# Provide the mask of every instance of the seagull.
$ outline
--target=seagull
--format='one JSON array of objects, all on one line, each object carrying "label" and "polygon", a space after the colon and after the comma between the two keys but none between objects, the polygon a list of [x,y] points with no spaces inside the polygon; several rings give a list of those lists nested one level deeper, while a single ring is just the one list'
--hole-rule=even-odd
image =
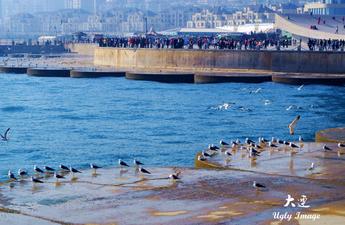
[{"label": "seagull", "polygon": [[260,155],[257,150],[256,150],[252,148],[250,150],[250,157],[256,158],[254,157],[260,156]]},{"label": "seagull", "polygon": [[118,164],[119,162],[120,167],[129,167],[129,165],[125,162],[120,159],[119,158]]},{"label": "seagull", "polygon": [[255,181],[253,181],[253,187],[257,189],[262,189],[266,188],[266,186],[262,184],[258,183]]},{"label": "seagull", "polygon": [[314,163],[312,162],[309,168],[307,169],[311,171],[312,170],[314,170],[315,166],[314,168]]},{"label": "seagull", "polygon": [[299,135],[299,142],[303,142],[304,140],[301,135],[300,137]]},{"label": "seagull", "polygon": [[301,85],[301,86],[296,89],[299,91],[301,91],[304,86],[304,84]]},{"label": "seagull", "polygon": [[248,138],[246,138],[245,141],[245,143],[249,145],[254,143],[256,143]]},{"label": "seagull", "polygon": [[241,142],[239,139],[238,139],[237,138],[235,142],[237,145],[242,143]]},{"label": "seagull", "polygon": [[44,168],[48,173],[53,172],[56,170],[48,166],[44,166]]},{"label": "seagull", "polygon": [[220,142],[221,147],[222,146],[228,146],[229,144],[228,143],[223,141],[222,139]]},{"label": "seagull", "polygon": [[280,144],[284,144],[286,142],[282,140],[277,139],[279,140],[276,141]]},{"label": "seagull", "polygon": [[70,171],[70,170],[67,166],[60,164],[60,166],[59,166],[61,170]]},{"label": "seagull", "polygon": [[135,159],[134,158],[133,163],[135,166],[139,166],[144,165],[143,163]]},{"label": "seagull", "polygon": [[207,159],[201,155],[199,155],[197,159],[199,160],[197,161],[206,161]]},{"label": "seagull", "polygon": [[44,173],[44,171],[35,165],[34,166],[34,171],[38,173]]},{"label": "seagull", "polygon": [[233,156],[232,155],[229,151],[225,151],[225,155],[229,156]]},{"label": "seagull", "polygon": [[176,174],[171,174],[169,175],[169,179],[174,180],[179,180],[180,179],[179,174],[180,173],[174,173]]},{"label": "seagull", "polygon": [[299,115],[288,125],[289,131],[290,129],[290,134],[293,135],[294,135],[294,131],[295,127],[296,126],[298,121],[300,120],[301,116]]},{"label": "seagull", "polygon": [[212,156],[208,153],[204,151],[202,151],[202,156],[205,157],[210,157]]},{"label": "seagull", "polygon": [[29,175],[28,174],[25,170],[19,169],[18,171],[18,175],[21,177]]},{"label": "seagull", "polygon": [[141,167],[139,167],[139,172],[143,173],[144,174],[151,174],[149,171]]},{"label": "seagull", "polygon": [[10,132],[10,128],[8,128],[3,135],[1,133],[0,135],[2,140],[4,141],[8,141],[9,140],[8,135],[9,130]]},{"label": "seagull", "polygon": [[96,173],[96,170],[101,168],[103,168],[92,163],[90,163],[90,168],[94,170],[94,173]]},{"label": "seagull", "polygon": [[13,173],[12,173],[10,169],[8,172],[8,178],[11,180],[17,180],[17,179]]},{"label": "seagull", "polygon": [[291,142],[290,141],[289,146],[292,148],[301,148],[295,144]]},{"label": "seagull", "polygon": [[211,150],[216,151],[220,148],[219,147],[212,144],[213,145],[209,145],[208,149]]},{"label": "seagull", "polygon": [[345,148],[345,144],[343,143],[338,143],[338,147],[341,148]]},{"label": "seagull", "polygon": [[58,174],[55,172],[54,173],[54,178],[55,176],[57,183],[59,179],[64,179],[66,178],[62,175]]},{"label": "seagull", "polygon": [[32,177],[31,178],[32,182],[35,183],[45,183],[39,179]]},{"label": "seagull", "polygon": [[272,143],[273,142],[268,142],[268,146],[272,148],[277,148],[278,146]]},{"label": "seagull", "polygon": [[323,147],[324,152],[325,151],[331,151],[333,150],[329,147],[325,145]]},{"label": "seagull", "polygon": [[82,172],[72,167],[69,168],[70,172],[72,172],[73,174],[76,173],[82,173]]}]

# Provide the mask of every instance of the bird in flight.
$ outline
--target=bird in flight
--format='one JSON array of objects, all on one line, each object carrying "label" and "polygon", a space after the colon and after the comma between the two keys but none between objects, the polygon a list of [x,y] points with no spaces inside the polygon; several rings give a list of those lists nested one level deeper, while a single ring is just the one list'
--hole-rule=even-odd
[{"label": "bird in flight", "polygon": [[294,135],[295,128],[296,126],[298,121],[299,121],[301,117],[299,114],[288,126],[290,133],[290,135]]},{"label": "bird in flight", "polygon": [[0,134],[2,140],[4,141],[8,141],[9,140],[8,135],[9,130],[10,132],[10,128],[8,128],[5,132],[4,134]]}]

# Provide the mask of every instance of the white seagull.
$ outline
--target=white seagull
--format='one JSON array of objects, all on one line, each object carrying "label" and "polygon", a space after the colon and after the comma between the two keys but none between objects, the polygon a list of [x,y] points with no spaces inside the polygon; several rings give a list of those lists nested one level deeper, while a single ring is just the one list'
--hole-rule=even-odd
[{"label": "white seagull", "polygon": [[255,181],[253,181],[253,187],[257,189],[264,189],[267,187],[265,185],[258,183]]}]

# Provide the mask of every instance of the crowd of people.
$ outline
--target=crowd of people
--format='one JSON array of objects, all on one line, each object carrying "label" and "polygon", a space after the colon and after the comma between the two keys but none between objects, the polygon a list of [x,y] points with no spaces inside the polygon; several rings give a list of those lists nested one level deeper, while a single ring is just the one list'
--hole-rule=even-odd
[{"label": "crowd of people", "polygon": [[318,51],[316,50],[323,51],[344,51],[345,45],[345,40],[335,40],[327,39],[329,40],[323,39],[309,39],[307,43],[309,50],[314,51]]},{"label": "crowd of people", "polygon": [[264,38],[250,37],[244,38],[222,37],[211,36],[195,37],[156,37],[134,36],[128,38],[120,37],[104,38],[98,39],[99,47],[131,48],[154,48],[191,49],[220,49],[243,50],[255,50],[266,49],[270,47],[275,49],[286,48],[290,47],[293,43],[290,39]]},{"label": "crowd of people", "polygon": [[[100,38],[97,42],[100,47],[131,48],[155,48],[160,49],[164,48],[179,49],[208,49],[251,50],[264,50],[268,49],[277,50],[287,49],[292,50],[302,50],[302,40],[282,38],[260,38],[254,37],[244,38],[222,37],[211,36],[209,37],[204,36],[202,37],[190,37],[186,38],[180,37],[157,37],[133,36],[128,38],[124,37]],[[309,51],[344,51],[345,45],[345,40],[330,40],[308,39],[306,44]]]}]

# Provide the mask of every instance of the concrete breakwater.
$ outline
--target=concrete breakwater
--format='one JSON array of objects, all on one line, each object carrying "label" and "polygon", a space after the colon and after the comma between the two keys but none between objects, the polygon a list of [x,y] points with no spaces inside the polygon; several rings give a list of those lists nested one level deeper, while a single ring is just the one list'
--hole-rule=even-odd
[{"label": "concrete breakwater", "polygon": [[111,66],[117,68],[124,68],[136,70],[167,70],[183,72],[192,71],[219,71],[231,69],[260,70],[264,70],[276,72],[297,73],[343,74],[345,74],[345,52],[339,52],[283,51],[260,51],[204,50],[158,49],[134,49],[112,48],[102,48],[96,47],[94,50],[94,64],[98,66]]},{"label": "concrete breakwater", "polygon": [[226,72],[215,72],[211,71],[207,72],[197,72],[161,71],[154,70],[150,71],[137,71],[121,69],[121,70],[112,69],[82,68],[77,69],[69,68],[33,68],[4,66],[0,66],[0,72],[18,74],[27,74],[31,76],[42,77],[60,77],[83,78],[117,77],[125,77],[130,80],[142,80],[169,83],[195,83],[199,84],[214,83],[224,83],[228,82],[239,83],[253,83],[272,82],[294,84],[315,84],[338,85],[345,85],[345,75],[341,74],[316,74],[312,73],[308,74],[284,73],[279,73],[268,71],[259,71],[255,70],[251,71],[245,70],[229,70]]}]

